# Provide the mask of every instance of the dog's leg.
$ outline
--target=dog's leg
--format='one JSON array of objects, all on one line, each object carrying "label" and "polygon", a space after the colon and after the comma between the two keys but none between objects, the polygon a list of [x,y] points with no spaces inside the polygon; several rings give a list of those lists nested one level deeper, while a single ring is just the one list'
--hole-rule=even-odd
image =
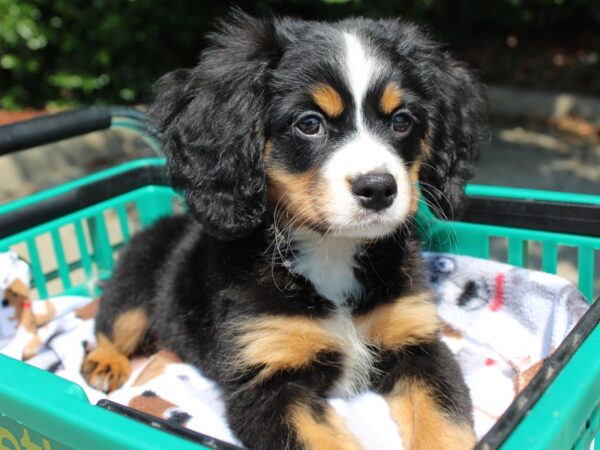
[{"label": "dog's leg", "polygon": [[405,450],[465,450],[473,448],[475,441],[471,412],[471,404],[467,388],[462,379],[459,368],[446,346],[441,341],[407,348],[395,354],[387,356],[385,365],[387,370],[378,388],[388,403],[392,417],[398,425],[403,441]]},{"label": "dog's leg", "polygon": [[410,450],[464,450],[473,448],[475,440],[471,424],[465,420],[458,419],[448,412],[442,410],[438,404],[433,390],[420,381],[412,380],[403,380],[396,385],[393,391],[386,396],[390,409],[393,418],[399,426],[405,449]]},{"label": "dog's leg", "polygon": [[359,450],[361,447],[355,437],[346,429],[343,419],[324,399],[317,396],[314,387],[309,387],[301,379],[287,380],[285,375],[277,380],[266,380],[259,385],[229,393],[227,400],[228,423],[246,447],[256,450],[287,449],[285,450]]},{"label": "dog's leg", "polygon": [[345,428],[344,421],[325,400],[326,395],[340,375],[343,365],[342,344],[330,330],[327,319],[292,316],[263,316],[236,325],[237,332],[234,338],[236,351],[231,353],[231,382],[225,384],[227,413],[230,426],[246,446],[255,450],[287,449],[322,450],[358,450],[360,446],[352,434]]},{"label": "dog's leg", "polygon": [[366,314],[357,316],[354,322],[369,342],[381,352],[377,376],[372,387],[386,398],[392,415],[399,427],[405,448],[409,450],[462,450],[472,448],[475,442],[472,426],[470,398],[459,367],[448,348],[438,340],[441,325],[436,308],[430,300],[430,293],[424,292],[403,297],[394,302],[387,303]]},{"label": "dog's leg", "polygon": [[145,336],[148,326],[148,318],[145,311],[139,307],[122,313],[117,317],[112,327],[112,334],[111,339],[101,332],[97,332],[97,347],[86,356],[82,368],[82,372],[89,385],[104,392],[110,392],[120,387],[128,378],[131,372],[129,356],[136,351]]}]

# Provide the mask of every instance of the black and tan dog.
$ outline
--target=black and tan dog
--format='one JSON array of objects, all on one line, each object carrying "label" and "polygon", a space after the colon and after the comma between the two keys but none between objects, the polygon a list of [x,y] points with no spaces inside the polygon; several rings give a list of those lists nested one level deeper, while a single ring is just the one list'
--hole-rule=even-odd
[{"label": "black and tan dog", "polygon": [[97,325],[99,345],[85,360],[83,370],[90,384],[104,390],[116,389],[129,374],[129,355],[167,347],[221,385],[230,426],[244,444],[252,449],[357,449],[359,445],[325,399],[330,396],[351,396],[368,388],[385,396],[408,449],[464,449],[474,445],[469,394],[451,353],[439,340],[440,322],[425,285],[414,221],[419,182],[425,199],[447,213],[460,207],[464,183],[472,174],[480,140],[483,104],[480,89],[468,72],[410,24],[399,20],[352,19],[330,24],[289,19],[257,20],[236,12],[213,35],[196,68],[172,72],[160,80],[151,113],[163,135],[172,185],[185,192],[190,214],[164,220],[134,238],[122,256],[102,300]]}]

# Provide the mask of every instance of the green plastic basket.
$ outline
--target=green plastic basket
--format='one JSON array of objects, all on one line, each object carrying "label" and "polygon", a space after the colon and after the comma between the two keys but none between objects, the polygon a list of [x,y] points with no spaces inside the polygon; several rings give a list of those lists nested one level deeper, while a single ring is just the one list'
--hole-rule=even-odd
[{"label": "green plastic basket", "polygon": [[[181,209],[181,199],[168,187],[164,175],[164,162],[160,159],[144,159],[125,164],[7,204],[0,206],[0,251],[14,250],[31,263],[35,289],[41,299],[56,294],[97,294],[100,282],[110,276],[116,254],[135,232]],[[505,242],[508,263],[528,268],[533,260],[530,250],[535,247],[541,254],[541,269],[556,274],[560,250],[565,246],[577,252],[579,287],[590,301],[599,293],[594,291],[594,262],[600,252],[600,197],[516,189],[468,186],[469,201],[464,223],[438,220],[423,203],[419,207],[419,220],[424,249],[489,258],[495,253],[491,242]],[[0,356],[0,449],[164,449],[233,448],[210,438],[106,402],[99,406],[90,404],[80,386],[15,360]],[[531,383],[478,445],[482,449],[587,449],[600,430],[600,326],[600,302],[596,302]],[[140,115],[107,109],[109,120],[90,129],[127,128],[141,135],[155,147],[152,133]],[[72,132],[67,138],[90,130]],[[42,141],[60,139],[63,135]]]}]

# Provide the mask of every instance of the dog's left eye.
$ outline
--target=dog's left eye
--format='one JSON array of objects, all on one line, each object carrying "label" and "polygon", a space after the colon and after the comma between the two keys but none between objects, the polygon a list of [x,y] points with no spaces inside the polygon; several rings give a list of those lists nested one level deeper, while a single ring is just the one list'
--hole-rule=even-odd
[{"label": "dog's left eye", "polygon": [[300,119],[294,126],[302,133],[306,135],[313,136],[318,135],[322,133],[324,129],[322,121],[319,117],[314,115],[310,115]]},{"label": "dog's left eye", "polygon": [[392,118],[392,127],[394,131],[405,134],[410,130],[413,124],[413,119],[409,114],[405,112],[399,111],[394,114]]}]

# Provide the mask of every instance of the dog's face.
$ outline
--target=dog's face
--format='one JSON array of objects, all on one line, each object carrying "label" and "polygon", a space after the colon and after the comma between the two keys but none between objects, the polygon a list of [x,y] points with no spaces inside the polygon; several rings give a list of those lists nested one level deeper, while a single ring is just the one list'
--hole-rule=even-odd
[{"label": "dog's face", "polygon": [[268,109],[266,133],[268,140],[264,157],[269,199],[285,212],[285,218],[295,224],[335,235],[370,238],[388,234],[398,227],[415,208],[417,195],[415,186],[427,123],[424,99],[419,95],[406,74],[411,70],[395,63],[393,52],[379,48],[367,38],[349,31],[332,28],[323,30],[294,45],[283,54],[269,84],[271,95]]},{"label": "dog's face", "polygon": [[446,213],[459,205],[465,180],[471,175],[479,137],[478,126],[482,107],[479,89],[467,73],[409,25],[398,21],[353,20],[330,24],[285,19],[262,22],[238,14],[217,33],[195,69],[175,72],[162,79],[153,112],[164,134],[174,186],[186,189],[190,208],[211,233],[225,239],[238,238],[268,220],[282,221],[288,226],[310,229],[325,234],[368,239],[388,235],[415,214],[418,200],[417,180],[429,201]]}]

